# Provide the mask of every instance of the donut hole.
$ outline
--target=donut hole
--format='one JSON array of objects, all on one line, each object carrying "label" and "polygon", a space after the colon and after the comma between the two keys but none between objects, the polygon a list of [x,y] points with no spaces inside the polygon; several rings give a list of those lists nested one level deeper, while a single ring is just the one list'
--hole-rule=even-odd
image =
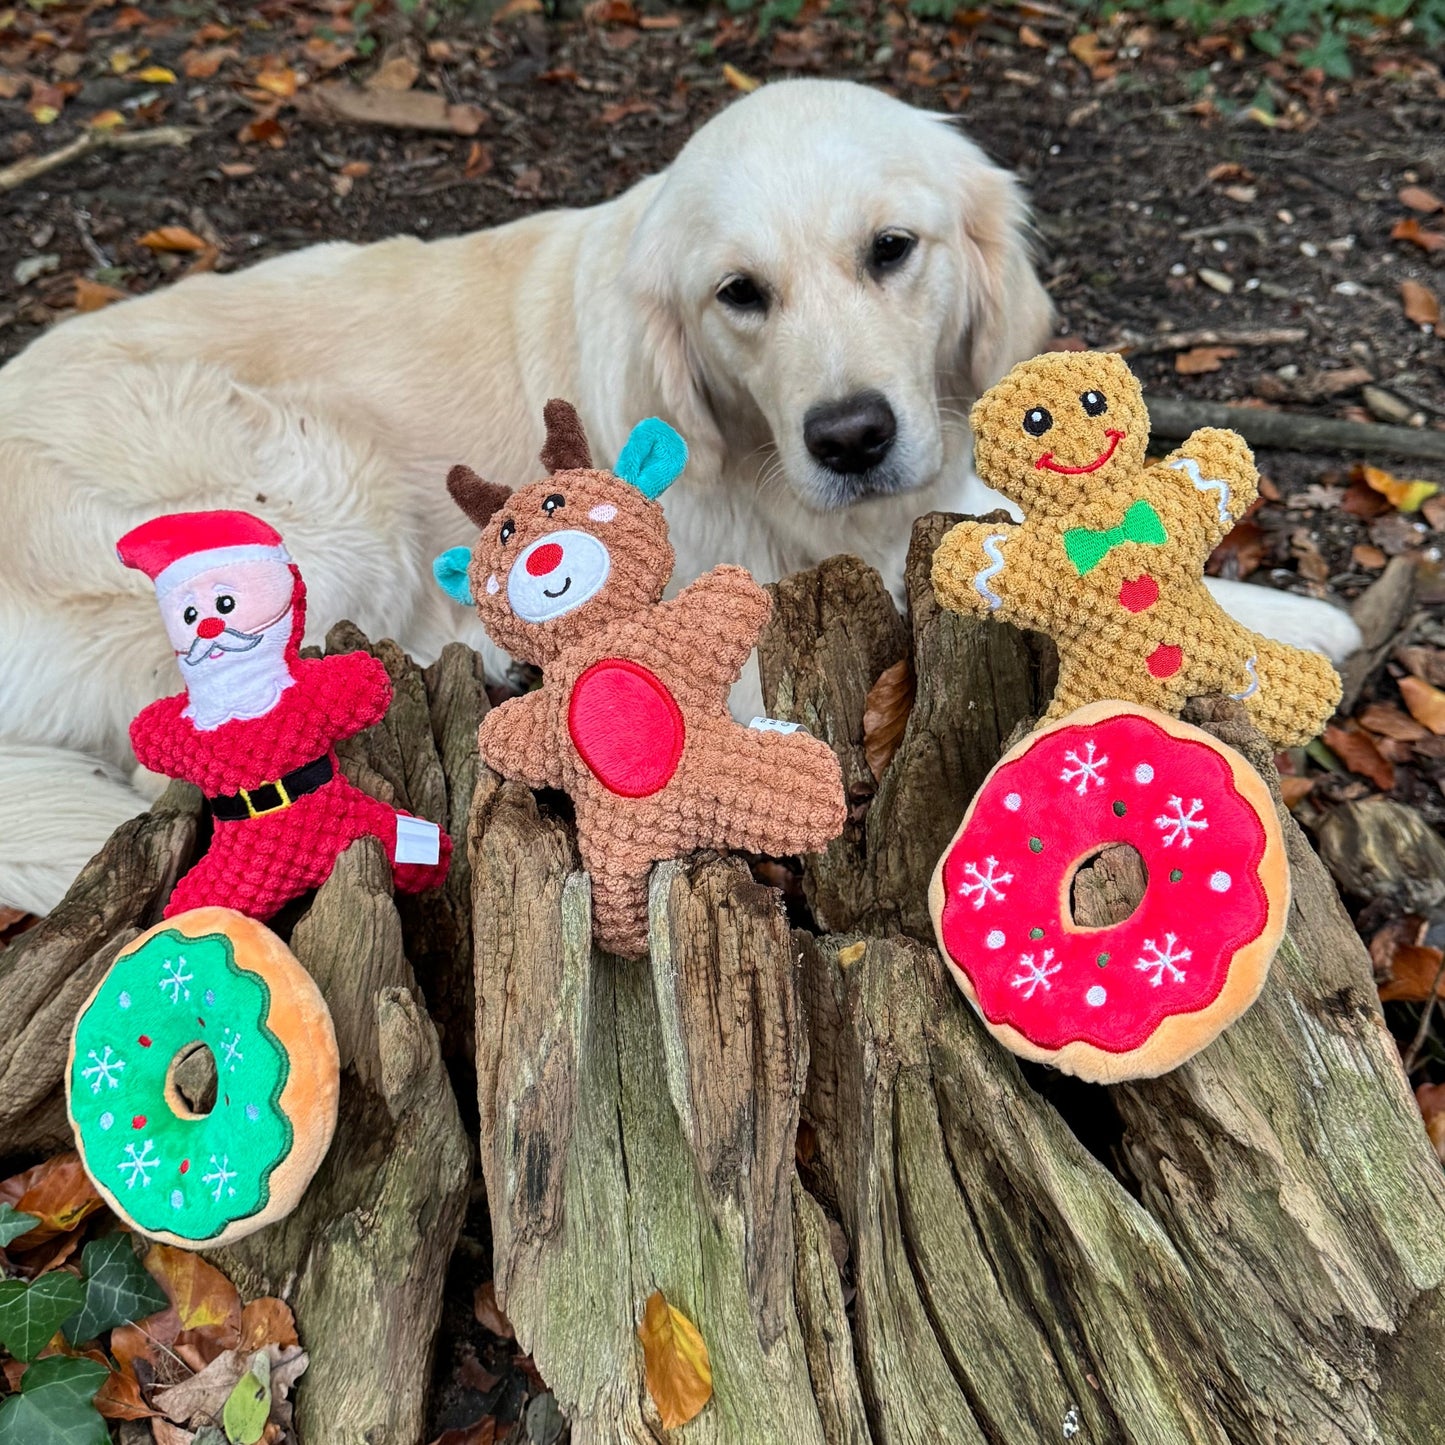
[{"label": "donut hole", "polygon": [[207,1117],[215,1107],[218,1091],[218,1073],[215,1055],[205,1043],[198,1040],[183,1047],[173,1057],[167,1072],[165,1095],[168,1103],[177,1116],[186,1119],[197,1119]]},{"label": "donut hole", "polygon": [[1084,857],[1076,867],[1069,888],[1070,921],[1080,929],[1101,929],[1116,926],[1127,920],[1140,907],[1148,886],[1148,870],[1143,856],[1129,843],[1115,843],[1096,849]]}]

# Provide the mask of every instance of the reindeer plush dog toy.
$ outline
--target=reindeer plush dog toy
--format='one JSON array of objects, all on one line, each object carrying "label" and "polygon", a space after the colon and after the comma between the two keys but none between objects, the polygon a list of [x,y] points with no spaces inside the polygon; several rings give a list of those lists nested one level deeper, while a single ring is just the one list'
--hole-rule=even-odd
[{"label": "reindeer plush dog toy", "polygon": [[459,466],[448,477],[449,492],[482,533],[475,549],[455,548],[436,561],[437,580],[454,598],[474,604],[492,640],[516,657],[542,666],[542,688],[506,702],[485,717],[478,740],[483,761],[505,776],[569,792],[575,803],[580,851],[592,879],[595,937],[608,950],[633,958],[647,953],[647,878],[652,864],[705,846],[784,855],[820,849],[842,829],[846,811],[839,764],[830,747],[802,732],[742,727],[727,712],[729,691],[770,613],[770,598],[742,568],[720,565],[662,603],[675,561],[658,496],[685,466],[686,446],[672,429],[654,418],[635,427],[613,472],[594,467],[579,419],[570,404],[554,399],[545,407],[546,441],[540,458],[552,476],[512,493]]}]

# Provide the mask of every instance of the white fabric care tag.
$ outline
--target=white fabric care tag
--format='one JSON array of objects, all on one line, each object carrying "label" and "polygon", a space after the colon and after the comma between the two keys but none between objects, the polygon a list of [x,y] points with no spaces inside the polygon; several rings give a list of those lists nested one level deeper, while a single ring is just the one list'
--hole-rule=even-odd
[{"label": "white fabric care tag", "polygon": [[749,729],[766,732],[789,733],[803,730],[802,725],[762,716],[756,716],[748,724]]},{"label": "white fabric care tag", "polygon": [[435,865],[440,861],[440,830],[436,824],[420,818],[398,815],[395,859],[396,863]]}]

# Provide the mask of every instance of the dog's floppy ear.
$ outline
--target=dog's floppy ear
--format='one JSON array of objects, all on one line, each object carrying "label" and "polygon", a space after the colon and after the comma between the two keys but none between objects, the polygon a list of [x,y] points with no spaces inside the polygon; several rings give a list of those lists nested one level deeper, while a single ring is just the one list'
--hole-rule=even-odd
[{"label": "dog's floppy ear", "polygon": [[615,475],[631,484],[650,500],[655,500],[681,473],[687,462],[687,447],[683,439],[674,429],[658,418],[650,418],[638,423],[632,430],[614,468]]},{"label": "dog's floppy ear", "polygon": [[579,417],[574,407],[564,399],[552,398],[544,406],[544,420],[546,428],[546,438],[539,459],[551,474],[560,471],[588,469],[592,466],[589,445]]},{"label": "dog's floppy ear", "polygon": [[1028,236],[1028,209],[1021,187],[1011,174],[992,164],[974,145],[956,134],[954,139],[964,152],[954,170],[954,186],[960,214],[956,232],[963,259],[969,302],[958,363],[968,389],[976,396],[998,381],[1013,365],[1041,351],[1051,336],[1054,308],[1035,271]]},{"label": "dog's floppy ear", "polygon": [[446,483],[449,494],[466,516],[480,529],[485,529],[493,516],[505,503],[511,493],[505,486],[486,481],[465,465],[459,464],[452,467],[447,477]]}]

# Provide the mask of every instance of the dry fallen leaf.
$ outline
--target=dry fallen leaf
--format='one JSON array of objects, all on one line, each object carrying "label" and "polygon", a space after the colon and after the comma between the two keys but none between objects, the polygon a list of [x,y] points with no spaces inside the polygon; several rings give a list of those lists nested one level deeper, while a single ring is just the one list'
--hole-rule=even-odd
[{"label": "dry fallen leaf", "polygon": [[1428,190],[1418,186],[1412,185],[1402,188],[1398,194],[1399,201],[1408,208],[1427,215],[1439,211],[1445,211],[1445,202]]},{"label": "dry fallen leaf", "polygon": [[160,227],[145,234],[138,238],[138,244],[156,252],[187,253],[202,252],[208,249],[209,243],[185,227],[174,225]]},{"label": "dry fallen leaf", "polygon": [[1352,546],[1352,560],[1359,566],[1369,570],[1380,570],[1386,565],[1387,558],[1385,553],[1379,548],[1371,544],[1362,543]]},{"label": "dry fallen leaf", "polygon": [[129,293],[118,288],[95,281],[85,277],[77,277],[75,284],[75,307],[79,313],[89,313],[101,309],[115,301],[127,299]]},{"label": "dry fallen leaf", "polygon": [[239,1351],[248,1356],[264,1345],[291,1346],[299,1344],[293,1312],[285,1302],[276,1297],[263,1297],[246,1303],[241,1312]]},{"label": "dry fallen leaf", "polygon": [[300,83],[300,78],[295,71],[285,65],[274,63],[269,58],[254,79],[254,85],[269,94],[281,99],[288,99],[295,95]]},{"label": "dry fallen leaf", "polygon": [[131,78],[153,84],[173,84],[176,80],[176,74],[166,66],[153,65],[134,72]]},{"label": "dry fallen leaf", "polygon": [[1207,174],[1209,179],[1217,183],[1243,183],[1252,182],[1257,179],[1256,175],[1245,166],[1235,162],[1221,162],[1210,168]]},{"label": "dry fallen leaf", "polygon": [[543,9],[542,0],[505,0],[505,3],[490,17],[493,23],[501,22],[519,14],[540,13]]},{"label": "dry fallen leaf", "polygon": [[1292,809],[1310,793],[1315,785],[1315,779],[1289,775],[1282,775],[1280,779],[1281,796],[1287,808]]},{"label": "dry fallen leaf", "polygon": [[214,46],[207,49],[188,52],[182,58],[181,64],[186,77],[190,79],[209,79],[216,75],[223,64],[229,60],[239,59],[239,51],[233,46]]},{"label": "dry fallen leaf", "polygon": [[1368,733],[1358,729],[1348,729],[1332,725],[1324,730],[1324,742],[1350,771],[1370,779],[1381,791],[1388,792],[1395,787],[1395,775],[1393,765],[1383,757]]},{"label": "dry fallen leaf", "polygon": [[218,168],[223,176],[233,179],[241,178],[255,174],[256,166],[252,164],[243,162],[232,162],[230,163],[221,163]]},{"label": "dry fallen leaf", "polygon": [[748,93],[759,88],[762,82],[729,63],[724,63],[722,67],[722,74],[727,83],[735,89],[743,93]]},{"label": "dry fallen leaf", "polygon": [[1402,944],[1395,951],[1391,966],[1391,977],[1378,988],[1381,1001],[1425,1002],[1434,986],[1437,997],[1445,996],[1445,977],[1441,977],[1441,963],[1445,956],[1440,949],[1420,945]]},{"label": "dry fallen leaf", "polygon": [[240,1338],[242,1310],[239,1294],[229,1279],[195,1253],[155,1243],[146,1255],[145,1264],[176,1308],[182,1331],[195,1338],[205,1359],[214,1359],[218,1353],[235,1348]]},{"label": "dry fallen leaf", "polygon": [[1445,692],[1418,677],[1407,675],[1399,680],[1398,686],[1410,714],[1436,736],[1445,736]]},{"label": "dry fallen leaf", "polygon": [[1402,741],[1413,741],[1427,736],[1427,729],[1400,709],[1390,704],[1376,702],[1368,705],[1358,715],[1358,721],[1369,731],[1379,736]]},{"label": "dry fallen leaf", "polygon": [[643,1348],[645,1376],[648,1391],[658,1409],[664,1429],[672,1429],[687,1423],[696,1417],[712,1397],[712,1372],[706,1344],[694,1324],[668,1302],[659,1289],[649,1297],[637,1332]]},{"label": "dry fallen leaf", "polygon": [[1415,1095],[1425,1129],[1439,1159],[1445,1163],[1445,1084],[1423,1083],[1416,1088]]},{"label": "dry fallen leaf", "polygon": [[903,736],[915,696],[916,686],[910,659],[905,658],[884,671],[875,682],[866,696],[863,724],[865,758],[876,780],[880,780]]},{"label": "dry fallen leaf", "polygon": [[366,89],[386,91],[408,91],[420,76],[420,67],[408,56],[399,53],[385,60],[364,84]]},{"label": "dry fallen leaf", "polygon": [[1438,484],[1425,481],[1400,479],[1384,469],[1362,464],[1356,468],[1354,474],[1358,480],[1362,480],[1373,490],[1386,498],[1393,507],[1400,512],[1409,513],[1417,511],[1425,501],[1440,491]]},{"label": "dry fallen leaf", "polygon": [[1214,550],[1208,560],[1207,569],[1210,574],[1241,581],[1258,569],[1264,559],[1265,541],[1263,530],[1250,518],[1246,517],[1237,523]]},{"label": "dry fallen leaf", "polygon": [[466,136],[476,135],[488,118],[487,112],[474,105],[448,103],[443,95],[429,91],[366,90],[344,79],[307,87],[296,95],[296,109],[303,114],[323,120],[379,125],[390,128],[445,132]]},{"label": "dry fallen leaf", "polygon": [[1033,28],[1025,24],[1020,26],[1018,30],[1018,40],[1024,46],[1037,49],[1047,49],[1047,43]]},{"label": "dry fallen leaf", "polygon": [[505,1339],[515,1338],[513,1327],[497,1302],[494,1281],[488,1281],[476,1288],[474,1295],[474,1314],[477,1321],[493,1334]]},{"label": "dry fallen leaf", "polygon": [[1402,305],[1407,319],[1419,326],[1436,326],[1440,319],[1440,303],[1434,292],[1421,283],[1411,280],[1401,282]]},{"label": "dry fallen leaf", "polygon": [[471,1425],[447,1430],[432,1443],[432,1445],[495,1445],[497,1424],[495,1417],[489,1415]]},{"label": "dry fallen leaf", "polygon": [[1238,348],[1223,346],[1199,346],[1177,354],[1174,363],[1176,372],[1182,375],[1196,375],[1220,370],[1223,361],[1238,356]]},{"label": "dry fallen leaf", "polygon": [[30,1249],[67,1234],[104,1205],[80,1162],[78,1154],[72,1151],[52,1158],[0,1183],[0,1202],[10,1203],[18,1212],[35,1216],[40,1222],[23,1237],[25,1246]]},{"label": "dry fallen leaf", "polygon": [[1393,654],[1394,660],[1404,666],[1410,674],[1438,687],[1445,687],[1445,649],[1423,646],[1398,647]]},{"label": "dry fallen leaf", "polygon": [[1391,232],[1391,239],[1408,241],[1431,253],[1445,246],[1445,232],[1435,231],[1422,226],[1418,219],[1412,216],[1403,218],[1396,222]]}]

